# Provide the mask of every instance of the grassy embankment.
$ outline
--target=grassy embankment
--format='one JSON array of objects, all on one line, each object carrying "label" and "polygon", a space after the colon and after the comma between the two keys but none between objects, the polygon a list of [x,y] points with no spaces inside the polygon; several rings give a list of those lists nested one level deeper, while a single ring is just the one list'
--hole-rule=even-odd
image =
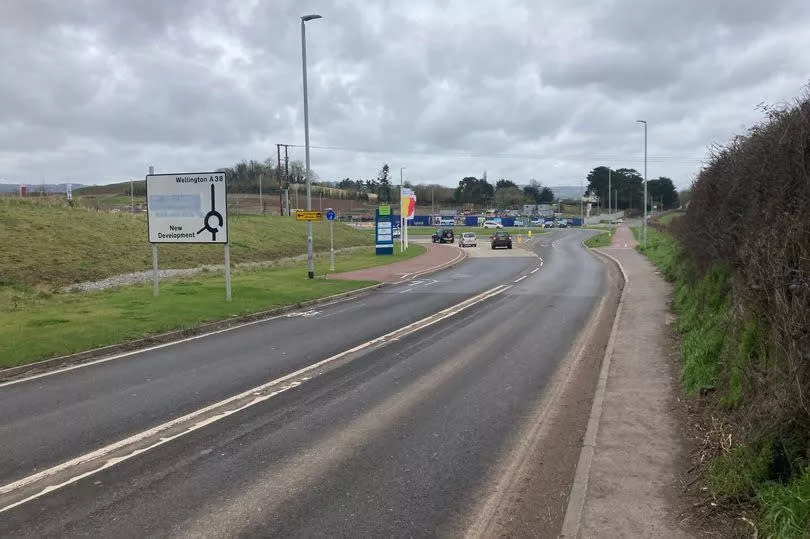
[{"label": "grassy embankment", "polygon": [[603,232],[587,238],[584,242],[587,247],[593,248],[606,247],[610,245],[612,238],[609,232]]},{"label": "grassy embankment", "polygon": [[[150,267],[151,263],[144,222],[136,216],[104,213],[0,199],[0,230],[8,240],[0,269],[0,367],[8,367],[173,330],[190,328],[205,323],[352,290],[372,283],[306,278],[306,261],[281,261],[277,267],[258,270],[235,270],[232,279],[233,302],[225,303],[222,272],[206,272],[187,279],[163,282],[159,298],[152,298],[151,285],[130,286],[90,293],[59,293],[62,285]],[[305,224],[270,216],[231,219],[232,260],[237,263],[272,259],[304,253]],[[222,247],[166,245],[161,247],[162,267],[191,267],[222,262]],[[370,246],[336,256],[336,271],[349,271],[418,256],[425,248],[414,244],[404,255],[397,252],[394,257],[377,257]],[[368,232],[335,225],[335,246],[370,245]],[[316,225],[316,246],[322,249],[328,240],[327,228]],[[328,256],[316,258],[316,275],[324,275],[328,268]]]},{"label": "grassy embankment", "polygon": [[[648,245],[646,249],[639,248],[675,286],[673,308],[678,316],[676,328],[681,335],[680,356],[682,363],[681,381],[687,395],[701,395],[721,413],[733,417],[746,399],[757,399],[756,388],[747,386],[745,372],[754,369],[767,370],[771,365],[770,351],[764,337],[766,329],[752,318],[745,319],[733,314],[733,276],[727,269],[716,266],[700,279],[692,278],[679,243],[671,234],[649,227],[648,232]],[[716,501],[725,505],[752,506],[758,512],[759,533],[767,537],[792,538],[810,536],[810,467],[793,471],[788,481],[783,480],[784,474],[780,469],[790,452],[802,452],[802,447],[790,447],[791,441],[764,435],[757,440],[739,445],[713,459],[704,472],[704,479]],[[668,222],[678,214],[670,214]],[[639,228],[632,231],[639,237]]]}]

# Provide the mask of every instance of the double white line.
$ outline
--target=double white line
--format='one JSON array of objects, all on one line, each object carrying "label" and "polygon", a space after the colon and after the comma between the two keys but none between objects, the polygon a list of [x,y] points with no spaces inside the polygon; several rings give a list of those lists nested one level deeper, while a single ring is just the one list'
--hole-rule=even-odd
[{"label": "double white line", "polygon": [[195,411],[70,460],[0,487],[0,513],[9,510],[156,448],[250,407],[254,406],[323,374],[326,370],[316,371],[325,367],[333,367],[340,359],[349,360],[353,354],[380,347],[442,321],[508,290],[513,285],[500,285],[423,319],[363,343],[291,373]]}]

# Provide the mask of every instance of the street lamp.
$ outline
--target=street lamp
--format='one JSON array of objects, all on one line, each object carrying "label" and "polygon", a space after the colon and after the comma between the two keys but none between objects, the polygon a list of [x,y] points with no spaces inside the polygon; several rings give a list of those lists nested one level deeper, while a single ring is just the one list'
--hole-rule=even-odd
[{"label": "street lamp", "polygon": [[[306,174],[307,208],[308,212],[312,210],[311,198],[310,159],[308,113],[307,78],[306,63],[306,46],[305,23],[308,21],[320,18],[322,16],[315,14],[301,16],[302,63],[303,81],[304,115],[305,131],[305,158]],[[310,279],[314,278],[313,237],[312,221],[307,221],[308,232],[307,239],[308,276]]]},{"label": "street lamp", "polygon": [[647,196],[647,121],[643,120],[637,120],[637,123],[643,124],[644,128],[644,201],[642,239],[642,247],[646,249],[647,245],[647,203],[648,205]]}]

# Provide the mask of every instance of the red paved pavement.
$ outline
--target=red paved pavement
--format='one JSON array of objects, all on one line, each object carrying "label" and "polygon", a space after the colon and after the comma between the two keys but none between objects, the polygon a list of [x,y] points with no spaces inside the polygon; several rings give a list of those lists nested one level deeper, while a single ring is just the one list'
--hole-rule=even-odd
[{"label": "red paved pavement", "polygon": [[632,232],[628,226],[621,226],[616,229],[612,239],[611,248],[634,248],[638,243],[635,239]]},{"label": "red paved pavement", "polygon": [[431,244],[422,244],[428,250],[423,254],[411,259],[366,269],[328,275],[328,279],[365,280],[391,283],[407,281],[416,277],[442,269],[460,261],[466,256],[466,252],[453,245],[429,243]]}]

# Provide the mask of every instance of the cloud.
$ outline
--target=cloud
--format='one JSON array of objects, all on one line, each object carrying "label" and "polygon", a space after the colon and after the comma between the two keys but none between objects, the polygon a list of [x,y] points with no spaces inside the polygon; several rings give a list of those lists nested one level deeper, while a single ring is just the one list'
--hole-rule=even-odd
[{"label": "cloud", "polygon": [[805,27],[810,5],[802,0],[769,4],[756,0],[646,2],[642,0],[511,2],[456,1],[364,2],[193,0],[128,2],[113,0],[12,0],[0,3],[4,31],[0,36],[0,179],[33,183],[39,180],[99,183],[142,176],[149,163],[161,171],[216,168],[244,159],[262,159],[275,154],[275,143],[303,144],[301,81],[300,14],[318,12],[325,18],[308,23],[308,58],[312,144],[346,150],[313,149],[313,166],[323,179],[372,178],[385,160],[395,169],[404,165],[411,180],[455,184],[459,178],[487,170],[490,178],[507,177],[521,184],[533,177],[550,186],[578,184],[592,166],[641,167],[641,133],[635,119],[649,120],[649,175],[670,175],[680,187],[688,185],[709,145],[726,141],[762,117],[757,104],[790,100],[809,80],[803,55],[810,45]]}]

